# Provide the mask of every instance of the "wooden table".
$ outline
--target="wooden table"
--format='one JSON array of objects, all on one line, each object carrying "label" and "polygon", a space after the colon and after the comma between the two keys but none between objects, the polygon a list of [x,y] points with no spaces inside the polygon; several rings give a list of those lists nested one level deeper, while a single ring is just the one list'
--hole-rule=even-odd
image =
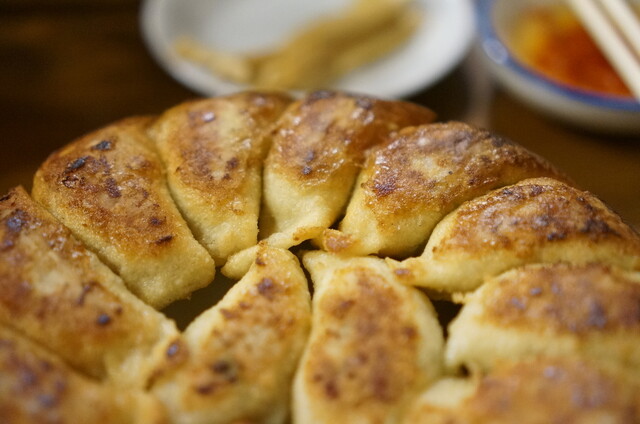
[{"label": "wooden table", "polygon": [[[130,0],[58,0],[54,2],[42,0],[0,0],[0,139],[2,143],[0,158],[0,192],[21,183],[29,189],[34,171],[50,152],[80,135],[117,119],[134,114],[152,114],[197,95],[172,80],[152,59],[146,50],[138,26],[138,2]],[[580,186],[597,194],[636,228],[640,230],[640,136],[624,139],[587,134],[563,126],[541,116],[493,86],[474,53],[449,75],[433,87],[415,95],[412,99],[428,106],[438,112],[442,120],[461,119],[487,127],[515,140],[552,161],[571,175]]]}]

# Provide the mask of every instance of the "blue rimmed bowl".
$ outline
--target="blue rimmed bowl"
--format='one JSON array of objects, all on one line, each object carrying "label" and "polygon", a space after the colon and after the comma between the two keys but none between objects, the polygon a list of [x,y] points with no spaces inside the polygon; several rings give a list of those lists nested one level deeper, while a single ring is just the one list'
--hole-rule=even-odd
[{"label": "blue rimmed bowl", "polygon": [[551,117],[590,131],[625,135],[640,134],[640,102],[630,98],[601,95],[556,82],[518,61],[511,52],[508,46],[508,37],[511,30],[510,26],[517,22],[517,18],[527,7],[558,3],[554,1],[530,0],[478,0],[476,5],[478,26],[481,47],[487,60],[488,66],[497,81],[515,96],[530,106]]}]

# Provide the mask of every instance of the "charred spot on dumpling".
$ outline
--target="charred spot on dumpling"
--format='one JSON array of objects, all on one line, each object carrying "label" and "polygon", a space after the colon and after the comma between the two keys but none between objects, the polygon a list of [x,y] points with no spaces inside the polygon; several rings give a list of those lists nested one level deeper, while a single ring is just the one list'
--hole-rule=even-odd
[{"label": "charred spot on dumpling", "polygon": [[96,144],[91,148],[92,150],[103,151],[108,151],[113,149],[114,145],[114,141],[111,139],[105,139]]},{"label": "charred spot on dumpling", "polygon": [[583,225],[580,229],[581,232],[590,234],[595,237],[599,234],[609,234],[617,236],[620,236],[620,234],[610,227],[604,220],[594,217],[590,217],[585,220]]},{"label": "charred spot on dumpling", "polygon": [[161,237],[153,242],[157,245],[162,245],[167,244],[173,240],[174,239],[174,235],[170,234],[162,237]]},{"label": "charred spot on dumpling", "polygon": [[105,326],[111,323],[112,319],[110,315],[106,313],[100,313],[97,318],[96,321],[97,325],[101,326]]},{"label": "charred spot on dumpling", "polygon": [[231,170],[232,170],[238,167],[239,163],[239,159],[237,157],[233,157],[227,161],[226,164],[226,169]]},{"label": "charred spot on dumpling", "polygon": [[22,228],[28,224],[29,216],[27,212],[21,209],[17,209],[10,214],[9,217],[5,219],[5,225],[8,231],[12,233],[16,234],[20,232]]},{"label": "charred spot on dumpling", "polygon": [[78,158],[68,163],[67,168],[66,166],[65,172],[72,172],[80,169],[84,167],[88,160],[93,158],[90,156],[84,156],[79,158]]},{"label": "charred spot on dumpling", "polygon": [[113,177],[109,177],[105,179],[105,187],[107,194],[108,192],[109,197],[116,199],[117,198],[121,198],[122,194],[116,181]]},{"label": "charred spot on dumpling", "polygon": [[373,190],[377,197],[382,197],[387,196],[394,192],[397,188],[397,177],[392,176],[384,181],[376,181],[373,185]]},{"label": "charred spot on dumpling", "polygon": [[280,283],[276,282],[271,278],[267,277],[263,277],[260,281],[256,286],[259,294],[269,300],[273,300],[279,293],[283,291],[282,285]]},{"label": "charred spot on dumpling", "polygon": [[150,219],[149,217],[149,224],[154,227],[163,225],[165,223],[165,219],[154,216],[153,215]]},{"label": "charred spot on dumpling", "polygon": [[239,315],[238,311],[234,309],[224,308],[219,308],[219,313],[223,316],[225,320],[231,320],[235,319],[239,317]]},{"label": "charred spot on dumpling", "polygon": [[67,188],[72,189],[77,187],[83,184],[83,179],[78,177],[74,175],[66,175],[68,176],[64,176],[61,180],[61,184],[65,186]]},{"label": "charred spot on dumpling", "polygon": [[79,294],[75,303],[78,306],[84,306],[86,300],[88,295],[97,287],[100,287],[99,283],[95,281],[89,281],[91,282],[83,283],[80,289],[80,294]]},{"label": "charred spot on dumpling", "polygon": [[166,356],[170,358],[175,356],[179,353],[180,349],[180,344],[177,342],[172,342],[166,350]]},{"label": "charred spot on dumpling", "polygon": [[239,377],[239,375],[236,364],[229,360],[222,359],[218,359],[210,365],[210,369],[213,374],[220,377],[226,382],[233,383],[237,381]]}]

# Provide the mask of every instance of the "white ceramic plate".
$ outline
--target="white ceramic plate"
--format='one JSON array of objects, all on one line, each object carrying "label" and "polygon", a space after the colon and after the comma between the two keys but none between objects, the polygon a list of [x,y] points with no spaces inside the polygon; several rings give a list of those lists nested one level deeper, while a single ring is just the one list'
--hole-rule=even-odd
[{"label": "white ceramic plate", "polygon": [[[144,38],[153,56],[172,76],[193,90],[203,95],[221,95],[237,91],[246,87],[222,80],[201,67],[183,59],[173,51],[173,42],[180,36],[188,36],[222,50],[241,52],[273,48],[285,40],[291,33],[316,17],[344,8],[351,0],[145,0],[141,13],[141,26]],[[331,88],[389,98],[404,97],[433,84],[448,72],[465,56],[474,34],[474,19],[473,6],[470,0],[416,0],[424,10],[424,20],[414,37],[404,46],[383,59],[360,69],[337,81]]]}]

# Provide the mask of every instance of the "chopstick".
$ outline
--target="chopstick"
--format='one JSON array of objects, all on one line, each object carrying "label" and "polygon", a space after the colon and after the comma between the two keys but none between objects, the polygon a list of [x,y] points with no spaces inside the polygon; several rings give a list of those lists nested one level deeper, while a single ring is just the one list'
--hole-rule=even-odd
[{"label": "chopstick", "polygon": [[586,29],[635,97],[640,103],[640,23],[631,7],[623,0],[568,0],[570,5]]}]

